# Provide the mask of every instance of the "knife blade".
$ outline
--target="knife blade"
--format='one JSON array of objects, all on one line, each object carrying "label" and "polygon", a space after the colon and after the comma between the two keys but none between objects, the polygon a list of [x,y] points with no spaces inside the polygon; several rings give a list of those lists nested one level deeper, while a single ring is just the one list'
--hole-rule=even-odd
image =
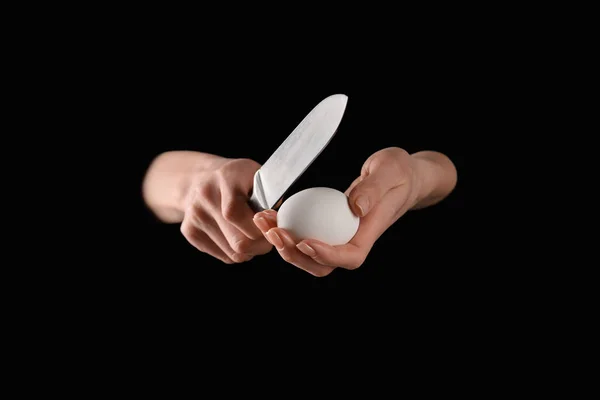
[{"label": "knife blade", "polygon": [[256,212],[272,209],[288,190],[328,145],[335,134],[343,117],[346,108],[348,97],[343,94],[335,94],[327,97],[314,107],[254,175],[253,187],[249,202],[250,207]]}]

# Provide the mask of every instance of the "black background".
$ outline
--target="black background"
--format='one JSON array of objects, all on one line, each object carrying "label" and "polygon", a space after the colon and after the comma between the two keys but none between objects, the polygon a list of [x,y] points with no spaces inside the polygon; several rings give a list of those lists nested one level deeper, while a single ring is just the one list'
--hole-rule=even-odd
[{"label": "black background", "polygon": [[[40,133],[70,157],[61,157],[50,147],[46,154],[59,161],[59,171],[41,170],[49,178],[43,194],[64,208],[40,200],[30,211],[38,218],[24,237],[37,239],[21,254],[36,267],[24,269],[24,286],[40,288],[34,308],[48,310],[49,324],[32,331],[44,333],[57,327],[57,315],[64,313],[76,326],[64,335],[70,341],[94,332],[99,337],[85,344],[103,350],[111,338],[144,354],[144,360],[155,357],[155,344],[177,347],[177,338],[190,334],[204,350],[218,349],[202,335],[228,333],[229,344],[260,350],[247,334],[259,332],[263,322],[292,321],[292,325],[275,327],[264,338],[288,340],[287,352],[298,344],[318,345],[340,339],[363,340],[364,329],[378,338],[367,343],[369,351],[388,330],[373,321],[396,327],[389,332],[409,333],[409,341],[397,335],[393,341],[404,349],[427,350],[430,346],[461,351],[452,334],[471,340],[489,327],[480,323],[490,310],[481,295],[498,287],[497,279],[505,266],[493,267],[495,253],[476,256],[485,233],[470,230],[467,199],[478,166],[466,162],[468,152],[483,154],[498,143],[501,114],[491,119],[489,109],[508,69],[519,69],[518,61],[504,68],[498,46],[482,28],[492,17],[483,13],[473,18],[472,10],[425,8],[419,13],[376,9],[353,20],[339,15],[320,27],[314,14],[299,22],[280,13],[266,24],[240,14],[246,25],[226,14],[156,9],[101,9],[52,27],[53,35],[35,35],[35,43],[45,49],[29,67],[32,81],[40,83],[34,101],[55,107],[48,116],[38,117],[47,129]],[[263,163],[311,109],[327,95],[345,93],[350,101],[336,137],[290,191],[321,185],[344,190],[360,172],[361,165],[373,152],[394,145],[410,151],[435,150],[448,154],[458,169],[458,186],[441,204],[406,214],[378,240],[364,264],[354,272],[338,269],[325,278],[317,278],[283,261],[276,251],[243,264],[226,265],[196,250],[180,235],[179,226],[159,223],[144,206],[141,195],[142,178],[151,160],[164,150],[196,150],[231,157],[247,157]],[[302,325],[297,317],[303,311],[323,313],[334,324],[347,315],[357,328],[332,337],[326,326]],[[311,330],[292,344],[291,334],[304,326]],[[477,326],[465,331],[464,320],[474,321]],[[54,226],[43,217],[50,214],[58,221]],[[493,210],[476,217],[484,223]],[[512,27],[502,25],[500,37]],[[510,114],[510,103],[499,110]],[[234,322],[224,333],[223,322]],[[426,346],[413,346],[422,338]],[[47,251],[39,243],[51,243]],[[354,357],[353,347],[344,350]],[[32,261],[45,256],[45,262]],[[49,300],[65,299],[61,304]]]},{"label": "black background", "polygon": [[[309,293],[348,290],[357,298],[379,294],[391,295],[398,301],[442,301],[462,298],[483,286],[471,284],[481,272],[468,261],[472,254],[466,222],[468,175],[466,156],[469,147],[468,138],[486,128],[480,117],[486,107],[481,94],[492,77],[486,77],[477,42],[464,43],[448,37],[420,35],[418,41],[385,36],[378,43],[349,38],[340,46],[321,40],[318,50],[308,38],[297,41],[251,40],[238,36],[231,40],[216,40],[196,33],[188,38],[186,29],[165,32],[155,27],[142,32],[127,32],[109,39],[101,36],[87,43],[88,49],[78,63],[77,76],[81,77],[80,93],[95,100],[80,107],[88,140],[81,141],[99,160],[92,163],[99,179],[89,187],[96,206],[92,241],[84,238],[85,255],[76,257],[85,266],[77,272],[89,283],[79,289],[102,288],[116,298],[155,303],[182,296],[187,299],[210,292],[212,301],[276,293]],[[195,150],[230,157],[245,157],[263,164],[300,121],[323,97],[340,92],[349,96],[347,110],[335,138],[289,192],[315,186],[329,186],[343,191],[359,175],[362,164],[374,152],[393,145],[410,151],[437,150],[449,156],[458,168],[458,186],[448,198],[431,208],[407,213],[378,240],[364,264],[355,271],[337,269],[327,277],[317,278],[283,261],[276,251],[241,264],[226,265],[194,249],[179,232],[179,226],[159,223],[142,203],[141,184],[146,168],[155,156],[168,150]],[[84,228],[78,227],[75,220],[74,236]]]},{"label": "black background", "polygon": [[[126,248],[132,259],[121,273],[159,288],[177,291],[178,287],[200,290],[251,288],[258,290],[293,287],[302,289],[349,288],[361,291],[396,290],[400,292],[420,287],[429,293],[436,286],[446,287],[449,281],[459,283],[464,277],[463,263],[469,250],[464,230],[466,181],[464,137],[469,133],[469,116],[475,100],[465,98],[463,85],[440,74],[435,66],[414,65],[408,67],[382,62],[379,68],[365,70],[344,68],[351,60],[333,57],[308,64],[302,69],[288,69],[284,63],[253,71],[242,64],[236,67],[206,63],[200,75],[191,68],[176,68],[177,76],[152,69],[136,76],[122,94],[134,107],[127,108],[137,139],[128,156],[129,167],[135,172],[126,193],[134,206],[121,225],[128,235]],[[144,172],[154,156],[169,150],[196,150],[225,156],[251,158],[262,164],[308,112],[325,97],[335,93],[343,93],[349,96],[347,111],[336,135],[325,150],[293,187],[290,193],[312,186],[329,186],[343,191],[359,175],[362,164],[371,154],[385,147],[396,146],[411,152],[428,149],[444,152],[455,162],[459,175],[459,183],[451,196],[436,206],[406,214],[381,237],[360,269],[353,271],[338,269],[325,278],[316,278],[283,261],[276,251],[243,264],[226,265],[194,249],[180,234],[178,225],[164,225],[155,220],[141,202],[140,187]]]}]

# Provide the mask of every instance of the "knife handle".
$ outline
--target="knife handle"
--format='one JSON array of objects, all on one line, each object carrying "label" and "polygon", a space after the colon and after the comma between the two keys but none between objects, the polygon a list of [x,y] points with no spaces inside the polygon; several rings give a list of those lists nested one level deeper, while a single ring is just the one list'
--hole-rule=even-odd
[{"label": "knife handle", "polygon": [[249,201],[249,205],[255,213],[263,211],[270,208],[266,199],[260,175],[260,169],[254,174],[253,189]]}]

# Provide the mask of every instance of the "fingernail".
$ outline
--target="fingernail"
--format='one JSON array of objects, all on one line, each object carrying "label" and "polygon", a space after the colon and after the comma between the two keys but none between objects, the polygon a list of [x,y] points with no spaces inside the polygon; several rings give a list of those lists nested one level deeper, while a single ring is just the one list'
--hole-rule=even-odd
[{"label": "fingernail", "polygon": [[259,228],[262,231],[267,231],[269,228],[268,224],[265,218],[261,217],[257,217],[259,218],[255,218],[255,223]]},{"label": "fingernail", "polygon": [[283,242],[280,237],[279,237],[275,231],[272,230],[266,233],[267,237],[271,244],[275,246],[278,250],[282,250],[284,248],[283,243]]},{"label": "fingernail", "polygon": [[264,211],[261,216],[267,220],[269,220],[275,222],[277,221],[276,213],[274,212],[272,212]]},{"label": "fingernail", "polygon": [[277,221],[277,217],[276,214],[265,214],[265,218],[273,221]]},{"label": "fingernail", "polygon": [[359,196],[355,202],[356,206],[359,208],[361,217],[365,215],[367,210],[368,210],[369,202],[368,198],[364,196]]},{"label": "fingernail", "polygon": [[298,244],[297,245],[296,247],[303,253],[311,257],[317,256],[316,255],[316,253],[314,249],[307,244],[303,242]]}]

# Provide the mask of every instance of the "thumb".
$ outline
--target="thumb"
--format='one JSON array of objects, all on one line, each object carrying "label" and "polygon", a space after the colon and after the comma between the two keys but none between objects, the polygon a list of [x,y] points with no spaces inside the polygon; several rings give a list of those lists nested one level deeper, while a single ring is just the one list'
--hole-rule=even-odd
[{"label": "thumb", "polygon": [[359,217],[363,217],[378,204],[387,192],[401,184],[400,172],[396,164],[392,161],[373,159],[366,162],[358,181],[351,190],[348,196],[350,205],[354,213]]}]

